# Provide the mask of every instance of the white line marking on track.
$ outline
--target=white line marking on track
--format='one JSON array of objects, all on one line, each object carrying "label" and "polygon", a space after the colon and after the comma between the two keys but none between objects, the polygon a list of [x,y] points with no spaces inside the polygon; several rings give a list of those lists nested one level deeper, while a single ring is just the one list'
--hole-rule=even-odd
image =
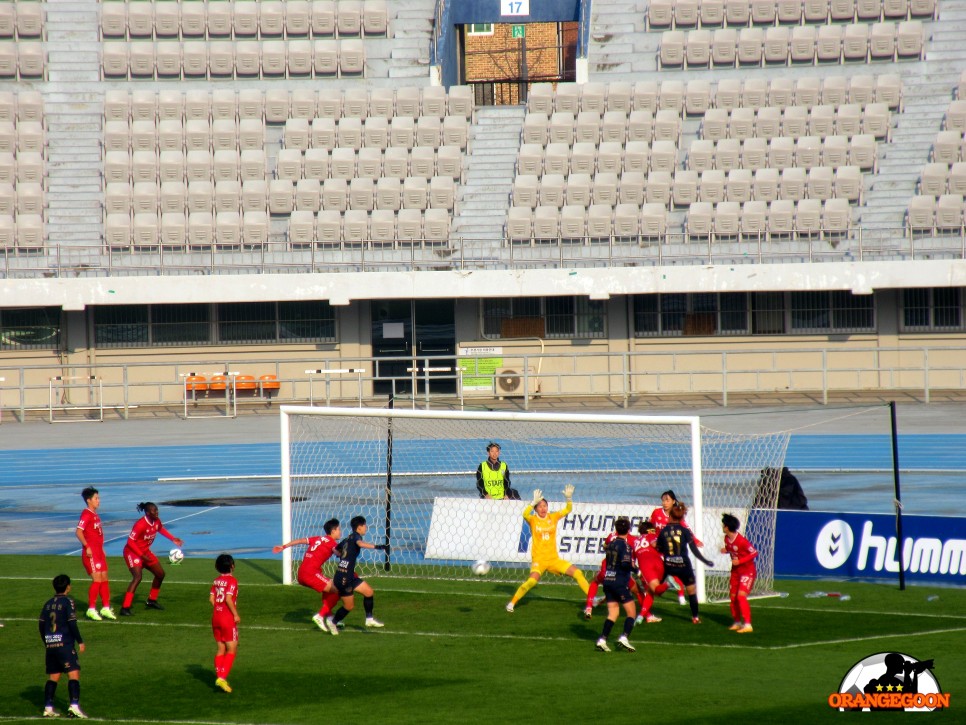
[{"label": "white line marking on track", "polygon": [[[172,523],[184,520],[222,508],[223,507],[217,506],[192,513],[185,516],[173,519],[169,519],[169,523]],[[105,540],[104,545],[119,540],[128,538],[128,535],[121,535]],[[64,554],[66,555],[75,555],[80,554],[81,550],[79,549],[75,549]]]}]

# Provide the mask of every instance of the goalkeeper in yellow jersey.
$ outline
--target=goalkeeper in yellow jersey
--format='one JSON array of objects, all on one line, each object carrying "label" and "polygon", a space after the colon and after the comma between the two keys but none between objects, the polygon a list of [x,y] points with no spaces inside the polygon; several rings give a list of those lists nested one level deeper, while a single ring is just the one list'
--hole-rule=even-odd
[{"label": "goalkeeper in yellow jersey", "polygon": [[586,596],[588,589],[588,583],[580,570],[574,565],[560,558],[557,548],[556,535],[558,521],[572,511],[573,485],[568,484],[564,488],[566,503],[564,509],[554,512],[548,512],[549,506],[540,489],[533,491],[532,503],[524,509],[523,517],[530,527],[532,535],[531,553],[532,559],[529,578],[521,585],[506,606],[506,610],[512,613],[516,604],[539,582],[543,573],[548,571],[573,577]]}]

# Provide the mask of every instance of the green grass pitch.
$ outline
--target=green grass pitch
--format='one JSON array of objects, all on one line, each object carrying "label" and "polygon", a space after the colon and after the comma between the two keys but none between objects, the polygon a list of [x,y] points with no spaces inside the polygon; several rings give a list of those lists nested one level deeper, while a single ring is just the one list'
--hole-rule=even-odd
[{"label": "green grass pitch", "polygon": [[[281,586],[277,561],[240,559],[236,568],[241,616],[239,654],[230,677],[232,695],[215,690],[208,590],[215,573],[211,560],[192,560],[171,568],[161,596],[164,613],[143,608],[149,582],[142,583],[133,618],[115,622],[80,622],[88,650],[82,657],[82,706],[94,721],[134,723],[252,723],[285,725],[327,723],[586,723],[608,721],[678,723],[815,723],[862,717],[832,711],[826,700],[855,661],[879,651],[898,651],[935,662],[934,674],[951,699],[951,709],[925,717],[961,723],[966,700],[966,594],[965,590],[848,583],[778,582],[790,596],[753,601],[754,635],[738,635],[728,630],[730,615],[726,604],[704,606],[700,626],[692,625],[687,609],[670,596],[658,600],[655,610],[665,621],[636,628],[631,638],[638,652],[599,653],[594,648],[604,614],[600,606],[589,623],[581,618],[582,597],[575,585],[544,584],[533,590],[511,615],[503,610],[515,584],[371,577],[376,593],[376,615],[387,627],[366,632],[360,597],[341,637],[318,631],[309,619],[318,607],[317,594],[299,586]],[[73,595],[83,613],[89,581],[76,557],[0,556],[0,687],[0,723],[40,720],[43,701],[43,651],[35,622],[44,601],[52,595],[51,577],[66,571],[74,581]],[[112,593],[116,608],[128,578],[121,561],[111,559]],[[820,588],[850,593],[850,601],[804,598],[806,592]],[[57,706],[66,709],[66,684],[62,678]],[[893,713],[884,720],[917,718],[909,713]]]}]

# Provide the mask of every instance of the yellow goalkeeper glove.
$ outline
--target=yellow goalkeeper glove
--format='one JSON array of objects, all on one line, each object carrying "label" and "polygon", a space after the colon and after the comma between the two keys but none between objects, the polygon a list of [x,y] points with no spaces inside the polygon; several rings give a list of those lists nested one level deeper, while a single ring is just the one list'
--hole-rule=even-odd
[{"label": "yellow goalkeeper glove", "polygon": [[541,489],[536,489],[533,491],[532,506],[535,506],[543,497],[543,493]]},{"label": "yellow goalkeeper glove", "polygon": [[567,484],[563,490],[565,498],[568,500],[572,499],[575,488],[572,484]]}]

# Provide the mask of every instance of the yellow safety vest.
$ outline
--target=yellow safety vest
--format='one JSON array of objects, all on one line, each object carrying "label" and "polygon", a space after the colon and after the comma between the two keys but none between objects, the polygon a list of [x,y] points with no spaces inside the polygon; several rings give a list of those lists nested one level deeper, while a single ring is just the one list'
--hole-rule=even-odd
[{"label": "yellow safety vest", "polygon": [[503,499],[505,494],[504,483],[505,473],[507,469],[507,464],[501,461],[499,468],[495,471],[491,468],[488,461],[484,461],[481,465],[482,475],[485,493],[493,499]]}]

